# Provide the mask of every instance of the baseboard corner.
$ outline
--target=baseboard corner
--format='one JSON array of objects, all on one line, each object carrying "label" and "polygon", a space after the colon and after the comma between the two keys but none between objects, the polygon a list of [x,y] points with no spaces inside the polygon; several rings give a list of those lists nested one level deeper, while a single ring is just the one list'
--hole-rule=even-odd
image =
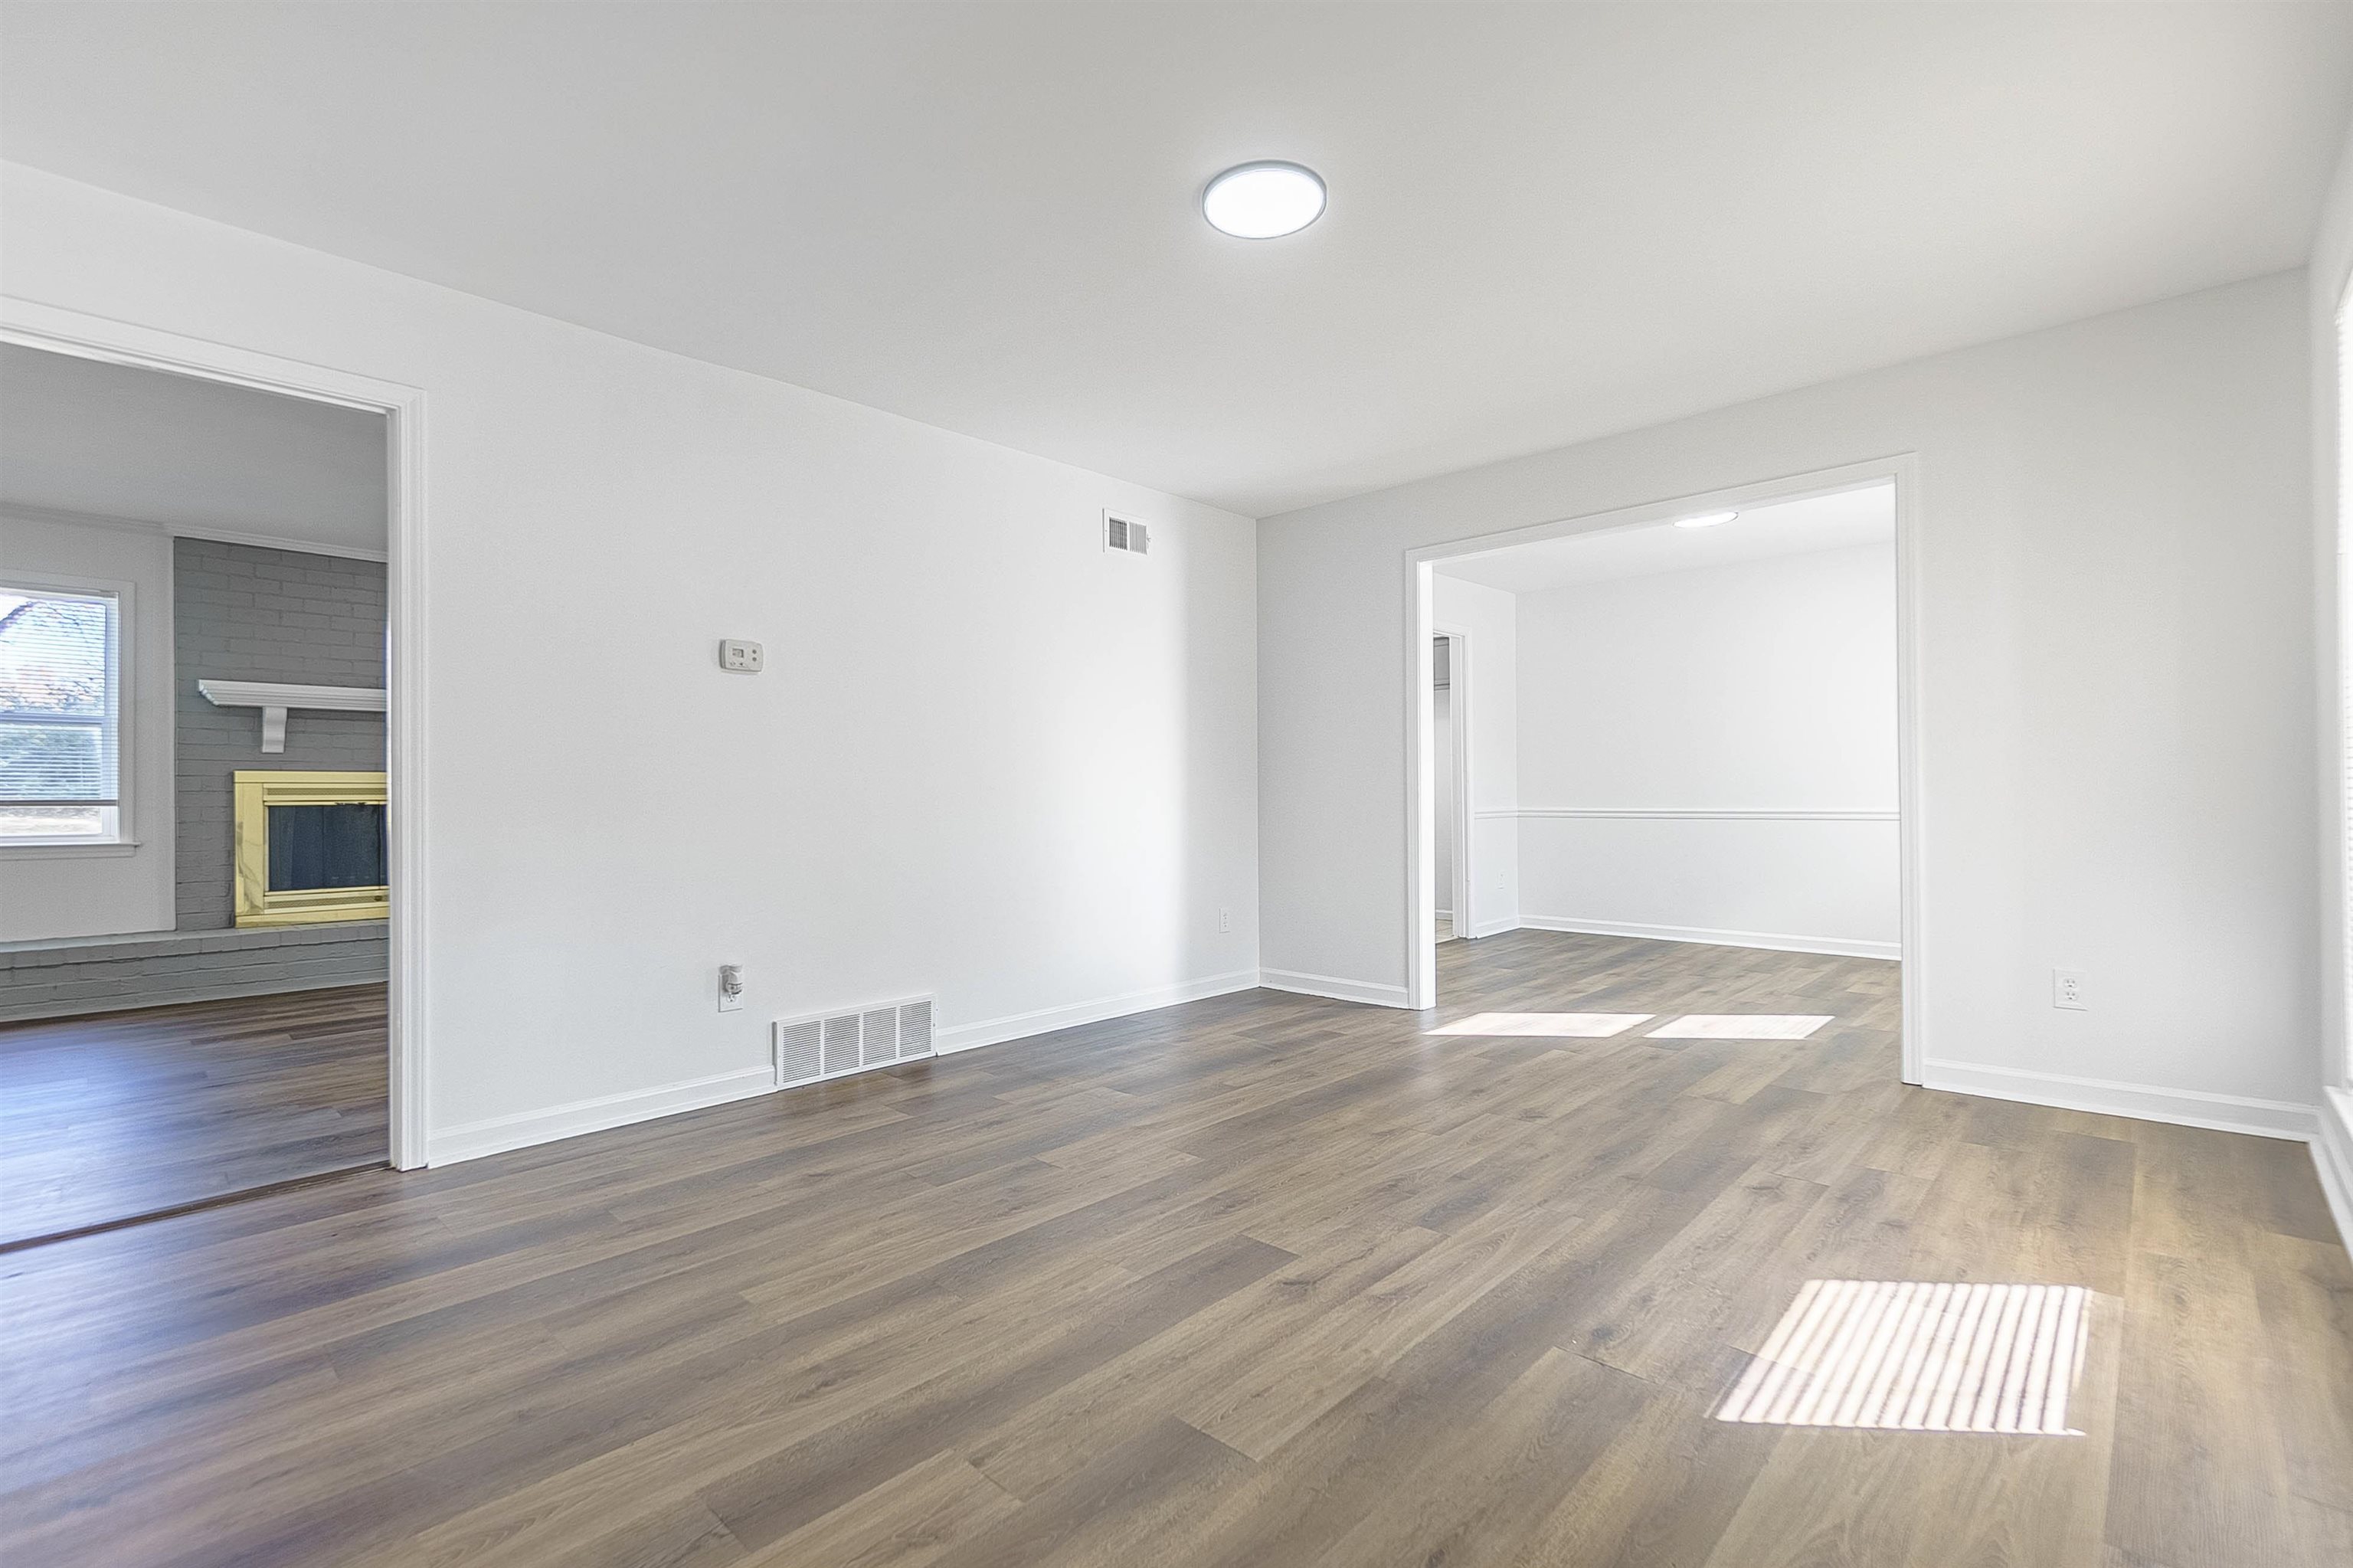
[{"label": "baseboard corner", "polygon": [[1406,987],[1302,971],[1269,969],[1261,970],[1261,985],[1266,989],[1381,1007],[1406,1009],[1409,1005]]}]

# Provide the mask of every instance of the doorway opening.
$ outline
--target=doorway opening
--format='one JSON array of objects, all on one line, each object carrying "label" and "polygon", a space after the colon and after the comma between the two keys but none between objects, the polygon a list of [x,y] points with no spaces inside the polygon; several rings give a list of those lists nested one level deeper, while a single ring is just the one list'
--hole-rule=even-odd
[{"label": "doorway opening", "polygon": [[1468,630],[1441,625],[1432,640],[1434,896],[1442,902],[1435,913],[1433,940],[1441,943],[1477,935],[1472,907],[1472,830],[1470,789]]},{"label": "doorway opening", "polygon": [[417,820],[413,658],[416,435],[422,398],[412,390],[10,300],[0,302],[0,438],[11,459],[0,482],[0,1092],[16,1107],[0,1139],[0,1250],[76,1235],[365,1168],[423,1164],[422,1059],[415,1029]]},{"label": "doorway opening", "polygon": [[[1548,1012],[1509,1015],[1507,1034],[1542,1033],[1545,1017],[1630,1019],[1621,1033],[1703,1016],[1713,1032],[1660,1038],[1788,1039],[1797,1018],[1820,1028],[1847,1026],[1826,998],[1849,986],[1876,998],[1870,1025],[1900,1037],[1899,1074],[1917,1083],[1922,1062],[1916,723],[1912,461],[1899,457],[1432,547],[1411,555],[1409,863],[1409,1007],[1441,1006],[1444,937],[1512,935],[1554,997]],[[1639,951],[1643,974],[1687,976],[1690,994],[1636,998],[1610,992],[1611,967]],[[1462,702],[1461,647],[1480,658],[1475,709]],[[1744,975],[1754,996],[1787,1005],[1736,1007]],[[1465,1021],[1440,1018],[1436,1027],[1459,1037]]]}]

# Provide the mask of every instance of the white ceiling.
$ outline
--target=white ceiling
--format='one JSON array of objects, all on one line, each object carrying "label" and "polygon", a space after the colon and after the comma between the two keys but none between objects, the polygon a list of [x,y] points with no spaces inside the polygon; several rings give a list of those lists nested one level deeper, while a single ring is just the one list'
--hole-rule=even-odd
[{"label": "white ceiling", "polygon": [[383,552],[386,536],[385,431],[383,416],[150,370],[120,366],[13,345],[0,345],[0,504],[144,521],[174,528],[261,536],[347,551]]},{"label": "white ceiling", "polygon": [[[2300,264],[2353,98],[2353,7],[2342,5],[524,5],[11,4],[0,11],[0,145],[21,163],[1256,514],[1641,425],[1884,364]],[[1202,222],[1196,194],[1224,165],[1266,156],[1307,162],[1330,181],[1328,215],[1289,240],[1234,241]]]},{"label": "white ceiling", "polygon": [[1894,486],[1883,483],[1856,490],[1744,509],[1735,521],[1707,529],[1682,529],[1669,524],[1552,539],[1445,562],[1438,569],[1440,574],[1517,593],[1719,566],[1767,557],[1893,543]]}]

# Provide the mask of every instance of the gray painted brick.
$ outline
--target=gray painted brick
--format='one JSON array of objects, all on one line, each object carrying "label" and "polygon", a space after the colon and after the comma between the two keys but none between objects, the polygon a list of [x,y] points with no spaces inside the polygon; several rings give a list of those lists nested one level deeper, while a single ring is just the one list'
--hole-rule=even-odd
[{"label": "gray painted brick", "polygon": [[382,564],[211,541],[181,539],[174,542],[174,636],[178,692],[175,706],[177,842],[174,901],[181,930],[226,928],[233,921],[231,773],[243,768],[381,769],[385,765],[384,725],[380,715],[295,713],[290,715],[285,753],[266,758],[259,750],[259,717],[254,711],[216,709],[195,690],[196,679],[280,680],[321,684],[382,685],[387,571]]}]

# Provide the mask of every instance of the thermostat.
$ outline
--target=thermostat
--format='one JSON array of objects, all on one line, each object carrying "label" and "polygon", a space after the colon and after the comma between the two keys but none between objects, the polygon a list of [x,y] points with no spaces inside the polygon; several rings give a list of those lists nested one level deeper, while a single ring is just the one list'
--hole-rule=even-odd
[{"label": "thermostat", "polygon": [[726,639],[720,646],[720,661],[723,668],[729,671],[745,673],[759,673],[764,667],[763,645],[755,641]]}]

